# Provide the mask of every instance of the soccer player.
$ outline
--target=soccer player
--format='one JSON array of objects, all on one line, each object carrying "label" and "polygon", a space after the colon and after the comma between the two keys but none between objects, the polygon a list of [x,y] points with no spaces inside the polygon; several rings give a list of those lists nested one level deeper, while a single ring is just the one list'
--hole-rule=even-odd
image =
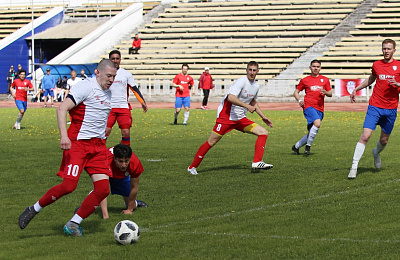
[{"label": "soccer player", "polygon": [[129,102],[129,90],[130,88],[138,100],[141,104],[144,113],[147,112],[147,105],[141,93],[137,87],[134,79],[131,73],[120,67],[121,58],[121,54],[119,50],[114,50],[109,53],[109,59],[113,61],[117,69],[117,75],[115,79],[113,84],[110,89],[112,93],[111,104],[112,109],[108,118],[106,130],[106,138],[110,135],[112,128],[117,120],[119,127],[121,131],[122,138],[121,143],[128,145],[130,145],[130,129],[132,125],[132,117],[131,112],[132,108]]},{"label": "soccer player", "polygon": [[[307,121],[307,127],[308,133],[301,138],[292,148],[296,155],[299,155],[299,148],[305,145],[305,154],[309,156],[311,146],[320,128],[324,115],[324,100],[325,96],[332,97],[332,92],[330,82],[327,77],[320,75],[321,66],[321,62],[317,60],[313,60],[310,64],[311,75],[308,76],[302,79],[297,86],[294,92],[294,97],[298,102],[299,106],[303,108],[303,113]],[[300,99],[299,93],[304,90],[305,93],[304,101]]]},{"label": "soccer player", "polygon": [[356,102],[356,92],[370,85],[376,81],[374,89],[370,99],[363,127],[363,132],[356,146],[350,171],[348,175],[348,179],[354,179],[357,175],[358,164],[364,152],[366,144],[367,144],[373,131],[374,131],[379,124],[381,128],[381,134],[376,146],[372,151],[374,162],[376,169],[381,169],[381,162],[380,153],[383,151],[387,144],[397,116],[397,110],[399,99],[400,75],[400,62],[392,57],[396,50],[396,44],[394,40],[386,39],[382,42],[382,47],[383,59],[373,63],[371,73],[368,79],[364,81],[354,89],[350,96],[351,103]]},{"label": "soccer player", "polygon": [[258,136],[255,145],[255,151],[252,166],[252,170],[263,169],[271,169],[273,165],[262,162],[266,141],[268,136],[268,132],[265,128],[250,120],[246,117],[247,111],[256,112],[268,126],[273,127],[272,121],[265,116],[256,101],[259,89],[259,84],[254,80],[259,71],[259,67],[258,63],[254,61],[249,61],[246,71],[247,75],[240,78],[234,82],[230,89],[228,94],[224,97],[218,108],[216,123],[207,141],[201,145],[196,154],[193,161],[187,170],[191,175],[197,175],[197,168],[210,148],[214,146],[224,135],[234,129],[247,133],[253,134]]},{"label": "soccer player", "polygon": [[[24,212],[20,215],[18,222],[20,228],[24,229],[33,218],[45,207],[53,203],[62,197],[74,191],[77,186],[81,173],[84,168],[91,178],[93,183],[94,189],[84,200],[75,215],[67,223],[63,228],[64,232],[69,235],[76,236],[82,236],[82,228],[79,226],[83,219],[88,217],[109,193],[109,177],[111,174],[107,160],[107,148],[102,140],[105,136],[106,121],[111,108],[111,93],[110,88],[116,75],[116,69],[114,63],[109,60],[105,59],[99,62],[96,71],[96,78],[91,78],[78,83],[77,87],[74,87],[66,98],[57,109],[57,120],[60,133],[60,145],[63,152],[63,158],[58,175],[63,179],[61,183],[51,188],[32,206],[27,207]],[[68,130],[66,126],[67,110],[73,118],[72,123]]]},{"label": "soccer player", "polygon": [[[189,118],[190,102],[190,89],[194,86],[194,82],[192,77],[188,73],[189,68],[188,64],[183,64],[181,73],[176,75],[171,85],[176,88],[176,94],[174,118],[174,125],[176,125],[178,116],[182,106],[183,106],[185,110],[184,117],[183,125],[187,125],[187,122]],[[193,89],[193,93],[194,95],[194,88]]]},{"label": "soccer player", "polygon": [[42,88],[44,91],[43,95],[44,97],[44,107],[47,107],[47,100],[49,94],[51,98],[51,106],[54,107],[53,103],[54,99],[54,94],[53,90],[56,86],[56,79],[54,76],[50,75],[50,70],[48,67],[46,70],[46,75],[43,76],[42,81]]},{"label": "soccer player", "polygon": [[[143,167],[140,161],[132,151],[130,146],[122,144],[118,144],[108,150],[108,161],[112,173],[112,177],[110,177],[110,186],[111,194],[117,194],[123,196],[126,207],[127,208],[121,212],[124,214],[131,214],[138,207],[147,207],[146,203],[137,199],[136,201],[140,176],[143,171]],[[100,204],[104,220],[109,218],[107,207],[107,197]]]},{"label": "soccer player", "polygon": [[22,69],[21,69],[19,74],[18,75],[18,79],[14,80],[11,86],[10,90],[12,95],[15,100],[15,103],[19,111],[19,113],[15,125],[14,123],[14,128],[19,131],[21,126],[21,121],[27,109],[27,91],[34,91],[33,86],[31,82],[25,78],[26,76],[26,71]]}]

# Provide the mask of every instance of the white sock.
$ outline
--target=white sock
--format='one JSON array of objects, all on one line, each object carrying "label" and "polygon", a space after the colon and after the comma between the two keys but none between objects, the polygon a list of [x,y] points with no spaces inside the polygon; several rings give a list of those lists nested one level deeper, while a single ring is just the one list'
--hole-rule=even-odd
[{"label": "white sock", "polygon": [[79,215],[75,214],[71,219],[70,221],[77,223],[79,225],[82,221],[83,220]]},{"label": "white sock", "polygon": [[308,137],[307,134],[301,138],[295,145],[295,148],[298,149],[306,144],[307,142]]},{"label": "white sock", "polygon": [[366,145],[359,142],[358,142],[356,146],[353,158],[352,167],[350,168],[355,169],[359,168],[358,167],[358,164],[364,152],[365,148]]},{"label": "white sock", "polygon": [[185,111],[184,114],[184,119],[183,123],[186,123],[188,121],[189,117],[189,111]]},{"label": "white sock", "polygon": [[378,154],[383,151],[386,146],[387,145],[384,146],[383,147],[378,139],[376,150],[376,151]]},{"label": "white sock", "polygon": [[175,111],[174,114],[174,118],[177,119],[178,119],[179,112]]},{"label": "white sock", "polygon": [[37,201],[34,205],[34,209],[36,212],[40,212],[42,209],[42,208],[39,203],[39,201]]},{"label": "white sock", "polygon": [[319,128],[313,125],[310,130],[309,133],[309,135],[307,141],[307,146],[311,146],[312,142],[313,144],[314,139],[318,132]]}]

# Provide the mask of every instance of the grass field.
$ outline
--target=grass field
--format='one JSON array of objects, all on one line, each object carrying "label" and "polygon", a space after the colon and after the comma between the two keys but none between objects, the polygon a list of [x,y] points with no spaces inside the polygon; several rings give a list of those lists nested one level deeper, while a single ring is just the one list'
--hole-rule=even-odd
[{"label": "grass field", "polygon": [[[0,239],[0,259],[399,259],[400,234],[399,229],[399,171],[400,143],[399,124],[395,126],[388,146],[381,155],[383,164],[381,171],[374,170],[371,150],[375,147],[380,130],[373,134],[359,165],[359,176],[354,180],[347,179],[355,146],[361,133],[365,113],[327,112],[321,128],[312,147],[310,156],[294,155],[290,148],[305,132],[305,120],[300,111],[264,111],[274,124],[267,141],[264,161],[275,165],[272,170],[255,174],[250,171],[256,137],[233,131],[224,137],[207,155],[198,169],[199,176],[189,175],[186,170],[199,146],[207,139],[215,121],[215,111],[192,110],[188,126],[172,125],[174,110],[150,109],[145,115],[139,110],[132,110],[134,122],[131,140],[133,150],[141,160],[145,169],[140,182],[138,198],[147,202],[150,207],[137,209],[131,216],[121,214],[123,203],[119,196],[109,197],[110,220],[102,220],[99,209],[82,223],[84,238],[69,237],[63,234],[62,227],[72,217],[73,212],[92,188],[90,178],[84,173],[76,190],[43,210],[24,231],[18,228],[17,219],[26,206],[34,204],[48,189],[62,180],[56,176],[61,160],[55,109],[29,108],[19,131],[12,129],[17,113],[16,108],[2,108],[0,112],[0,200],[1,210],[0,227],[3,233]],[[118,246],[113,237],[113,227],[122,219],[132,219],[142,228],[139,243],[128,246]],[[120,141],[120,130],[115,126],[108,142],[109,147]],[[249,114],[249,118],[261,123],[257,116]]]}]

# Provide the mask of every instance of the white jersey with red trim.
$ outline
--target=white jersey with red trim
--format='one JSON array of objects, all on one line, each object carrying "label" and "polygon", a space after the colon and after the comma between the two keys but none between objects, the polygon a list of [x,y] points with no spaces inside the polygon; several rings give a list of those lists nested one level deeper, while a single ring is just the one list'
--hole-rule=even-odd
[{"label": "white jersey with red trim", "polygon": [[131,73],[124,69],[120,67],[117,71],[117,74],[113,83],[110,88],[111,92],[112,92],[111,105],[112,108],[130,108],[129,105],[128,101],[129,93],[129,86],[136,86],[135,80],[134,79]]},{"label": "white jersey with red trim", "polygon": [[82,81],[82,79],[77,77],[76,76],[74,80],[71,78],[67,80],[67,88],[70,90],[78,83]]},{"label": "white jersey with red trim", "polygon": [[95,78],[87,78],[76,85],[69,93],[74,99],[76,106],[68,112],[72,119],[71,124],[68,130],[68,136],[71,141],[83,139],[99,138],[104,139],[107,120],[109,113],[111,110],[111,90],[103,90]]},{"label": "white jersey with red trim", "polygon": [[226,120],[237,121],[241,119],[246,117],[247,113],[247,108],[235,105],[231,103],[227,99],[228,95],[230,94],[235,96],[241,101],[248,104],[254,99],[257,99],[259,89],[259,85],[256,81],[252,82],[248,81],[247,75],[236,80],[233,84],[229,90],[228,94],[224,97],[218,108],[217,115],[217,119],[222,120]]}]

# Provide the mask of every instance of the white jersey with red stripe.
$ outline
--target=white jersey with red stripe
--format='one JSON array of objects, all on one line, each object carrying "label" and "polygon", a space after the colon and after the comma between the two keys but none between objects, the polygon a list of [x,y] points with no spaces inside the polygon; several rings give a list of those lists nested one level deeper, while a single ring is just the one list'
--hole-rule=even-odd
[{"label": "white jersey with red stripe", "polygon": [[83,139],[99,138],[104,139],[107,120],[111,107],[111,90],[103,90],[95,78],[87,78],[76,85],[69,93],[75,102],[76,106],[68,112],[72,119],[71,124],[68,130],[68,136],[71,141]]},{"label": "white jersey with red stripe", "polygon": [[131,73],[124,69],[120,67],[117,71],[117,74],[113,83],[110,88],[110,89],[112,93],[111,104],[112,108],[130,108],[128,100],[129,96],[129,87],[131,86],[135,86],[136,84],[134,79]]},{"label": "white jersey with red stripe", "polygon": [[217,115],[217,120],[226,120],[237,121],[241,119],[246,117],[247,113],[247,108],[235,105],[229,102],[227,98],[229,94],[236,96],[240,100],[245,103],[249,104],[252,100],[257,98],[258,93],[259,89],[259,85],[256,81],[252,82],[248,81],[247,75],[236,80],[233,84],[229,90],[228,94],[224,97],[218,108]]}]

